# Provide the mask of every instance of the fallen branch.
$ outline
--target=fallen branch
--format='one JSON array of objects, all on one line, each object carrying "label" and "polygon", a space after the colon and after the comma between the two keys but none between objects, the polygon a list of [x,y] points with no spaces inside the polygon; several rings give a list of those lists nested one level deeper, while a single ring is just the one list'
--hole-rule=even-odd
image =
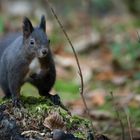
[{"label": "fallen branch", "polygon": [[56,13],[50,3],[49,0],[45,0],[51,11],[54,17],[58,23],[63,32],[71,47],[75,57],[79,72],[78,70],[78,73],[80,77],[81,83],[80,94],[84,104],[88,119],[91,121],[91,126],[94,131],[95,129],[92,123],[92,119],[91,119],[89,110],[85,99],[84,96],[83,91],[84,93],[84,84],[83,77],[80,65],[76,52],[72,43],[67,33],[64,28],[64,27],[60,21],[57,15],[56,14]]}]

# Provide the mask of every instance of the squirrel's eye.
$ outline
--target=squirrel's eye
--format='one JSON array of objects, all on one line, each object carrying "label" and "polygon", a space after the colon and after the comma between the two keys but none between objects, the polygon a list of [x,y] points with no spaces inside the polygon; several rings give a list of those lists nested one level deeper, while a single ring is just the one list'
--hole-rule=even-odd
[{"label": "squirrel's eye", "polygon": [[36,42],[32,39],[31,41],[30,39],[30,45],[34,45],[35,43]]}]

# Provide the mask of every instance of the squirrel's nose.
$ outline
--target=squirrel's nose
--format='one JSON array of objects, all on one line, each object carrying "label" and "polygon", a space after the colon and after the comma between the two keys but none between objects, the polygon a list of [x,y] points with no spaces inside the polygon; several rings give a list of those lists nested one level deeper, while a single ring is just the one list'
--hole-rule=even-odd
[{"label": "squirrel's nose", "polygon": [[43,49],[42,52],[43,55],[46,55],[47,54],[47,50],[45,49]]}]

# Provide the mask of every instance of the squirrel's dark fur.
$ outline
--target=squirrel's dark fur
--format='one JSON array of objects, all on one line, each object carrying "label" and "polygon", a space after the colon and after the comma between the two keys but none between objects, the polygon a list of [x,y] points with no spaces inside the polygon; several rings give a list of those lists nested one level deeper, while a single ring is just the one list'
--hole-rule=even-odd
[{"label": "squirrel's dark fur", "polygon": [[[49,93],[55,82],[56,77],[56,73],[55,66],[52,53],[51,52],[50,46],[50,42],[45,32],[46,21],[44,16],[41,16],[41,21],[39,26],[34,28],[31,22],[26,16],[23,21],[23,33],[21,34],[12,34],[8,36],[4,39],[0,41],[0,85],[6,97],[12,97],[12,99],[15,105],[18,104],[19,100],[21,86],[27,81],[36,86],[39,91],[39,94],[43,96],[52,97]],[[38,67],[36,71],[36,62],[39,67]]]}]

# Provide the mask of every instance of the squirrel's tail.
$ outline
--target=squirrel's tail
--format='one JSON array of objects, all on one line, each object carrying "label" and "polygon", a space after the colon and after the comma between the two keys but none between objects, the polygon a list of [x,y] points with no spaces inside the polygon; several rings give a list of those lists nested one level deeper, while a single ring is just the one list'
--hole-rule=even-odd
[{"label": "squirrel's tail", "polygon": [[22,35],[19,33],[10,33],[5,36],[0,38],[0,59],[4,51],[19,35]]}]

